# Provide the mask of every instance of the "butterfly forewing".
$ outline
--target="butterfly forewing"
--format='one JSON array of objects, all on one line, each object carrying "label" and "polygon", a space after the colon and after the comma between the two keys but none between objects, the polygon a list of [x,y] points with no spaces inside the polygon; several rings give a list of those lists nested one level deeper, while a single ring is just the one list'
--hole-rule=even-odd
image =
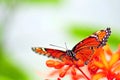
[{"label": "butterfly forewing", "polygon": [[33,50],[33,51],[39,54],[47,55],[49,57],[58,58],[56,59],[61,59],[66,56],[66,52],[61,50],[54,49],[46,48],[35,47],[31,49]]},{"label": "butterfly forewing", "polygon": [[77,59],[80,59],[84,61],[82,62],[85,62],[89,60],[92,56],[94,52],[97,48],[102,47],[106,44],[107,40],[110,35],[111,31],[110,32],[110,28],[105,29],[107,30],[101,30],[94,33],[92,35],[78,43],[79,44],[75,45],[75,48],[74,46],[72,50],[75,54]]},{"label": "butterfly forewing", "polygon": [[101,43],[98,41],[97,40],[95,37],[91,37],[91,36],[87,38],[80,42],[72,49],[73,51],[73,52],[77,53],[79,51],[83,48],[90,47],[96,47]]}]

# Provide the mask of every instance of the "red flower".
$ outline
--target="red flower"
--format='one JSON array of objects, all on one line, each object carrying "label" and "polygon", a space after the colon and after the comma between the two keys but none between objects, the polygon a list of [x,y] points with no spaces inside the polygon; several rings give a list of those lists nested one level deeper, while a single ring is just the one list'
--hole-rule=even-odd
[{"label": "red flower", "polygon": [[[70,74],[72,80],[77,80],[81,78],[84,78],[85,80],[85,77],[89,80],[89,79],[86,75],[79,67],[82,67],[84,65],[82,61],[81,60],[77,61],[73,61],[72,63],[70,59],[69,61],[67,60],[63,62],[51,60],[47,60],[49,61],[46,61],[46,65],[49,67],[55,67],[53,68],[57,69],[57,71],[53,71],[51,74],[52,77],[54,74],[59,73],[59,77],[61,77],[57,79],[60,80],[60,78],[63,78],[66,74]],[[78,70],[83,74],[78,73],[77,70]]]},{"label": "red flower", "polygon": [[92,80],[96,80],[104,78],[107,78],[109,80],[114,80],[112,79],[119,80],[120,80],[120,46],[118,50],[119,51],[117,51],[114,53],[111,51],[108,45],[106,45],[103,49],[101,48],[96,51],[96,54],[99,56],[95,56],[92,62],[90,62],[90,65],[89,63],[88,68],[91,74],[92,78]]}]

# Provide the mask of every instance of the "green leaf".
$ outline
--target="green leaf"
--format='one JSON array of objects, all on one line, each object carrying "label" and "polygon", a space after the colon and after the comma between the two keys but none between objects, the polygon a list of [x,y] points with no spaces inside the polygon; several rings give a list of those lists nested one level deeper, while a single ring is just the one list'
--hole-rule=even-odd
[{"label": "green leaf", "polygon": [[40,2],[49,3],[58,3],[60,1],[58,0],[21,0],[19,1],[23,2],[36,3],[42,3]]},{"label": "green leaf", "polygon": [[14,64],[13,64],[11,59],[7,56],[5,56],[6,52],[5,54],[5,49],[1,43],[0,41],[0,80],[29,80],[29,78],[26,72],[23,70],[19,68]]},{"label": "green leaf", "polygon": [[60,3],[61,0],[0,0],[0,2],[3,2],[8,4],[19,3],[38,3],[36,4],[41,3],[46,3],[55,4]]}]

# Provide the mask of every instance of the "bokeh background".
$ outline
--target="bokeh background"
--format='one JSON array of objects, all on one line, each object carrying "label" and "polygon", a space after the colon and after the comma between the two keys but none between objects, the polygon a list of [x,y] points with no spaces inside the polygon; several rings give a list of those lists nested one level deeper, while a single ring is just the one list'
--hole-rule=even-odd
[{"label": "bokeh background", "polygon": [[[67,43],[67,47],[70,49],[77,43],[94,32],[98,30],[104,29],[107,27],[111,27],[112,31],[112,33],[109,39],[108,43],[113,50],[116,50],[120,42],[120,1],[118,0],[0,0],[0,80],[42,80],[47,79],[46,74],[50,74],[51,68],[46,67],[45,62],[48,58],[44,56],[40,56],[34,53],[31,49],[31,47],[54,47],[48,44],[52,44],[60,46],[65,47],[65,42]],[[51,78],[51,80],[55,80],[55,78]],[[59,47],[55,47],[53,48],[57,48]]]}]

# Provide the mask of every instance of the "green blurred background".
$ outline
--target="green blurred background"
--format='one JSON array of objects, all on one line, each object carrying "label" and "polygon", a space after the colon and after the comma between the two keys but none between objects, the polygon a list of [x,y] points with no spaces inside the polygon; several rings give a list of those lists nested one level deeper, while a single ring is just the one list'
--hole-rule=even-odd
[{"label": "green blurred background", "polygon": [[[120,42],[120,31],[119,33],[120,25],[120,4],[119,6],[120,1],[118,0],[113,0],[115,1],[109,0],[57,0],[0,0],[0,80],[43,80],[48,78],[46,75],[52,70],[48,68],[45,65],[45,61],[49,58],[42,56],[35,55],[33,51],[32,53],[31,47],[52,47],[54,46],[49,46],[49,44],[53,44],[65,47],[64,43],[66,42],[69,49],[70,48],[71,49],[76,43],[80,41],[94,32],[98,30],[104,29],[107,27],[111,27],[112,31],[112,33],[109,39],[108,43],[113,50],[115,51],[117,48]],[[52,79],[54,80],[54,78],[50,78]]]}]

